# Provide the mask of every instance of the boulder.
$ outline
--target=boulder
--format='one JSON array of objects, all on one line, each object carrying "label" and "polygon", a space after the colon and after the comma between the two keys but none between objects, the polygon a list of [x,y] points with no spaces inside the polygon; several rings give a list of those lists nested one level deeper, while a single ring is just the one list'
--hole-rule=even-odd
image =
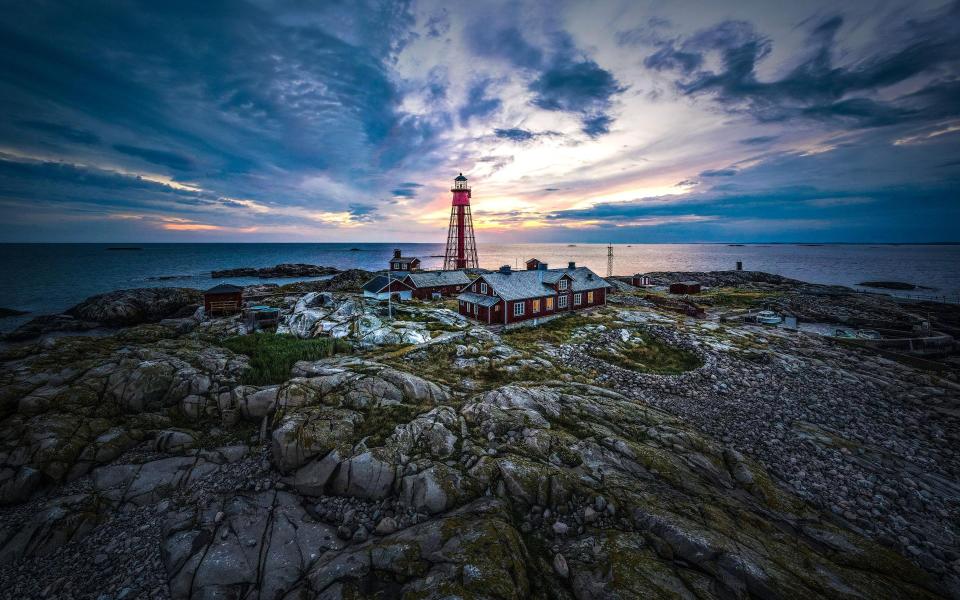
[{"label": "boulder", "polygon": [[351,410],[319,406],[301,407],[284,415],[279,425],[273,430],[271,438],[271,451],[274,465],[282,472],[288,473],[300,467],[313,458],[325,454],[336,447],[343,445],[349,446],[354,441],[356,429],[363,420],[362,415]]},{"label": "boulder", "polygon": [[67,314],[81,320],[101,323],[113,326],[126,326],[142,323],[159,321],[165,318],[176,316],[187,307],[191,307],[202,303],[202,294],[197,290],[190,288],[160,287],[162,288],[142,288],[119,290],[91,297],[66,311]]},{"label": "boulder", "polygon": [[196,447],[197,441],[193,433],[183,430],[166,430],[158,433],[153,444],[154,450],[161,453],[174,454],[178,454]]},{"label": "boulder", "polygon": [[279,598],[292,588],[320,557],[335,554],[344,544],[336,537],[335,528],[312,519],[295,496],[285,492],[268,491],[255,494],[241,494],[214,499],[205,506],[171,514],[164,528],[161,557],[169,579],[170,596],[175,599],[237,597],[251,593],[258,598]]}]

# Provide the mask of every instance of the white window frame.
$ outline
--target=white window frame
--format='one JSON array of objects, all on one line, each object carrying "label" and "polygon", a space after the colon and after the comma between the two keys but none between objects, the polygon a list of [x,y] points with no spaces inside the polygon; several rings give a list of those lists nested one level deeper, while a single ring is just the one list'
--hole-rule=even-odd
[{"label": "white window frame", "polygon": [[483,294],[487,294],[488,290],[488,287],[486,283],[480,283],[480,293]]},{"label": "white window frame", "polygon": [[568,280],[564,279],[561,279],[558,284],[559,289],[562,290],[567,290],[568,286]]},{"label": "white window frame", "polygon": [[513,309],[513,316],[517,317],[518,316],[523,316],[525,313],[525,301],[514,302]]},{"label": "white window frame", "polygon": [[567,295],[559,295],[557,301],[557,305],[558,309],[566,308],[567,307],[568,299]]},{"label": "white window frame", "polygon": [[577,306],[582,304],[582,293],[575,293],[573,298],[573,302],[574,306]]}]

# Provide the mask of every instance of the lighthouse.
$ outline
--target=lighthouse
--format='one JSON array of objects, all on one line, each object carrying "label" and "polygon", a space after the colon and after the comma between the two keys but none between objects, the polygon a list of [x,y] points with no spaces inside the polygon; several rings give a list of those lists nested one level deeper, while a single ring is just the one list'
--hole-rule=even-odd
[{"label": "lighthouse", "polygon": [[467,182],[467,178],[461,172],[455,179],[451,191],[453,195],[450,221],[443,270],[452,270],[478,267],[478,260],[470,207],[471,189]]}]

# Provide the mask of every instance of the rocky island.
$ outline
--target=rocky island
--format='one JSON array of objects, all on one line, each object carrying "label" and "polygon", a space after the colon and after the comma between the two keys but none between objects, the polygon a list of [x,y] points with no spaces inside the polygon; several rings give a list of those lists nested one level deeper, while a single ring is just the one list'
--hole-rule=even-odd
[{"label": "rocky island", "polygon": [[957,306],[914,303],[750,272],[648,274],[659,285],[696,278],[709,288],[689,301],[703,318],[690,317],[660,292],[620,285],[606,306],[530,328],[490,329],[465,320],[448,301],[394,304],[394,314],[356,294],[364,273],[348,272],[330,280],[248,287],[244,295],[282,311],[278,331],[247,333],[241,317],[205,317],[195,291],[173,288],[122,291],[89,299],[63,315],[35,318],[10,338],[0,353],[0,592],[2,598],[750,598],[960,598],[960,381],[954,349],[922,358],[882,352],[814,332],[756,325],[749,311],[764,307],[805,320],[867,327],[880,321],[956,333]]}]

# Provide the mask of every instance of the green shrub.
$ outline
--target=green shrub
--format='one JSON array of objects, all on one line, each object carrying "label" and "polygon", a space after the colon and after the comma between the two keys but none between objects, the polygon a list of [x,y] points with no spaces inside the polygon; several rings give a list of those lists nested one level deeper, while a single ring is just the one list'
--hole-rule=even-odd
[{"label": "green shrub", "polygon": [[326,338],[301,339],[288,335],[279,335],[263,332],[229,338],[221,342],[223,346],[237,353],[250,357],[250,367],[242,374],[241,383],[252,385],[266,385],[284,382],[289,379],[292,367],[298,361],[313,361],[330,357],[337,353],[350,352],[351,345],[342,339]]}]

